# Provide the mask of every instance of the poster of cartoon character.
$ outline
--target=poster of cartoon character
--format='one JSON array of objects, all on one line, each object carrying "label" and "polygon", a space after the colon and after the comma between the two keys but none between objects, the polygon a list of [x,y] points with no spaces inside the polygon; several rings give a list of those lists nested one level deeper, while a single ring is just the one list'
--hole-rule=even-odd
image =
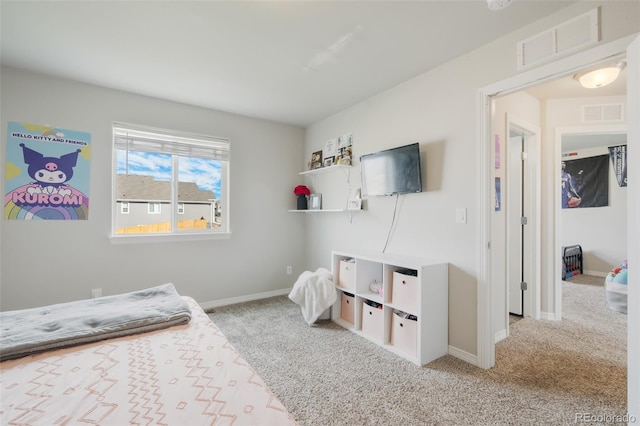
[{"label": "poster of cartoon character", "polygon": [[48,126],[11,122],[8,125],[5,180],[4,218],[11,220],[87,220],[89,204],[90,140],[90,134],[85,132],[53,128]]}]

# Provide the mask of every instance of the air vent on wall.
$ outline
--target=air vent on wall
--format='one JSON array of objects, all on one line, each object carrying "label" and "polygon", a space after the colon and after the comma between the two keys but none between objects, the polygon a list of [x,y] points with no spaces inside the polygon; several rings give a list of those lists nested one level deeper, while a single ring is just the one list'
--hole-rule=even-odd
[{"label": "air vent on wall", "polygon": [[567,54],[580,48],[592,45],[599,41],[599,18],[598,7],[586,13],[560,24],[545,31],[518,43],[518,69],[522,69],[562,55]]},{"label": "air vent on wall", "polygon": [[591,123],[596,122],[600,122],[623,121],[623,104],[603,104],[601,105],[586,105],[582,106],[582,121]]}]

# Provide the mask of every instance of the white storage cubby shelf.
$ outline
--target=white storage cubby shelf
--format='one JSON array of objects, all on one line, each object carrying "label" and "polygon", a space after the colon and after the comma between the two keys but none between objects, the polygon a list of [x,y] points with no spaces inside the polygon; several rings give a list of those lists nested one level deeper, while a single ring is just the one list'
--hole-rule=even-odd
[{"label": "white storage cubby shelf", "polygon": [[[430,362],[448,353],[448,264],[423,259],[357,251],[332,251],[332,271],[338,294],[337,300],[333,307],[331,317],[334,322],[382,346],[392,352],[420,366]],[[370,285],[374,282],[382,286],[382,294],[372,292]],[[408,315],[400,316],[395,313],[399,311]]]},{"label": "white storage cubby shelf", "polygon": [[[304,171],[299,173],[300,175],[312,177],[319,174],[341,170],[345,171],[348,175],[352,166],[348,165],[332,165],[334,166],[323,167],[311,170]],[[344,209],[308,209],[304,210],[289,210],[289,212],[309,213],[313,214],[317,213],[338,212],[342,212],[347,211]]]}]

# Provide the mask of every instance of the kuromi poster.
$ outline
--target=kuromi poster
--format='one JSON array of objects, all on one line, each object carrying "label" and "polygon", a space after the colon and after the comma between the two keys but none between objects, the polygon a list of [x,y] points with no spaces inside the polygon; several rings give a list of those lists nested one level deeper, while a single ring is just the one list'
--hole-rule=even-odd
[{"label": "kuromi poster", "polygon": [[4,219],[13,220],[87,220],[89,204],[90,134],[85,132],[54,128],[47,126],[13,122],[8,122],[8,128],[5,177]]}]

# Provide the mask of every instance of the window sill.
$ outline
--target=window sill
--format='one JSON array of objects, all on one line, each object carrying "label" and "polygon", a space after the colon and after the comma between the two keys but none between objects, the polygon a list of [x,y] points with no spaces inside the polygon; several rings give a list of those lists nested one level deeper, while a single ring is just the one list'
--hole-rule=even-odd
[{"label": "window sill", "polygon": [[306,209],[304,210],[287,210],[290,212],[312,213],[332,212],[343,212],[348,210],[340,209]]},{"label": "window sill", "polygon": [[217,233],[194,233],[172,234],[157,234],[141,235],[137,234],[133,235],[111,235],[109,236],[111,244],[142,244],[147,243],[170,242],[200,241],[205,240],[210,240],[231,239],[231,232],[219,232]]}]

